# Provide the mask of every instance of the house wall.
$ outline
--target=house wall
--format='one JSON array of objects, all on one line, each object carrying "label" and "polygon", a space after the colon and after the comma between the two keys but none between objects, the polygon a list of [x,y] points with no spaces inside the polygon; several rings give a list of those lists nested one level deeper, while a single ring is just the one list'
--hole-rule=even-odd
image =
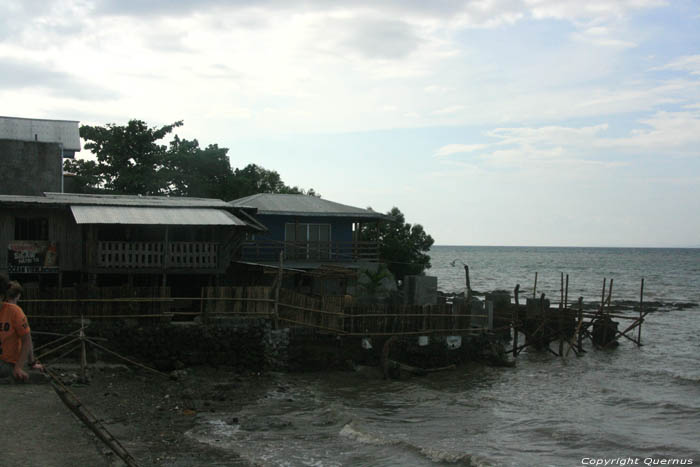
[{"label": "house wall", "polygon": [[262,215],[256,215],[257,219],[268,228],[268,232],[256,234],[256,239],[261,240],[277,240],[281,241],[285,240],[285,223],[306,223],[331,224],[331,242],[351,242],[353,239],[352,227],[353,221],[344,218],[332,217],[292,216]]},{"label": "house wall", "polygon": [[80,270],[82,263],[82,230],[75,222],[68,208],[2,207],[0,211],[0,271],[7,272],[8,260],[8,244],[15,240],[15,219],[19,217],[24,218],[46,218],[48,222],[48,241],[57,243],[58,263],[59,269],[63,271],[70,270]]},{"label": "house wall", "polygon": [[0,172],[0,194],[17,195],[40,195],[44,192],[62,192],[62,151],[60,145],[55,143],[28,142],[4,139],[0,139],[0,160],[4,169]]},{"label": "house wall", "polygon": [[[143,273],[154,272],[138,269],[109,271],[95,266],[97,261],[97,243],[99,239],[99,233],[103,231],[108,233],[120,226],[100,225],[77,225],[69,207],[64,206],[51,208],[36,206],[20,206],[0,206],[0,272],[8,273],[8,244],[15,240],[15,218],[45,218],[48,222],[48,242],[55,242],[58,258],[58,267],[60,271],[76,271],[106,273]],[[189,266],[179,269],[177,264],[170,264],[168,268],[171,273],[206,274],[222,274],[231,262],[235,246],[242,235],[240,229],[220,226],[187,226],[174,227],[170,241],[194,241],[215,242],[219,244],[217,263],[217,268],[198,268]],[[133,228],[137,233],[146,230],[146,234],[136,234],[131,241],[163,241],[165,228],[161,226],[152,226],[148,228]],[[113,238],[119,242],[127,239]],[[159,266],[157,272],[162,272]]]}]

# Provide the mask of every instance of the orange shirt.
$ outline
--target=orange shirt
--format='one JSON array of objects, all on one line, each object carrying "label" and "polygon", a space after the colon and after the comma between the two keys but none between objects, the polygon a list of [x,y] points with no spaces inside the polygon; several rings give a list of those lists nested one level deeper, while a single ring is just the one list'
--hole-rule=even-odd
[{"label": "orange shirt", "polygon": [[21,351],[21,338],[25,335],[29,334],[30,330],[26,317],[22,310],[19,306],[8,303],[2,303],[0,310],[0,358],[4,361],[12,364],[16,363]]}]

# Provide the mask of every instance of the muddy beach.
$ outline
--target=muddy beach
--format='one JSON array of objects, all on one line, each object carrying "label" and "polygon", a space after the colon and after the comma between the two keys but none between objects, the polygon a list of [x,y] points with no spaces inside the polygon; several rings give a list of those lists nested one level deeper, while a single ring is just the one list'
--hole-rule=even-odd
[{"label": "muddy beach", "polygon": [[[221,450],[194,440],[186,434],[196,425],[197,417],[218,412],[232,413],[264,395],[270,385],[275,383],[270,375],[238,374],[229,369],[198,367],[179,370],[169,379],[119,365],[103,366],[91,368],[89,385],[77,383],[76,366],[55,364],[52,369],[70,383],[69,387],[87,407],[136,459],[140,466],[185,466],[208,465],[246,466],[251,464],[239,458],[232,451]],[[105,445],[101,452],[116,465],[123,464]],[[230,416],[228,421],[231,425],[252,424],[252,421],[242,421]]]}]

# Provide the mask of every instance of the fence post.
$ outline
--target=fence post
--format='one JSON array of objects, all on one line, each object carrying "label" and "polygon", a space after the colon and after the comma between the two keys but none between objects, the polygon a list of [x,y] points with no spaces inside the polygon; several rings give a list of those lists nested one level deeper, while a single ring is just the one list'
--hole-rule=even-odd
[{"label": "fence post", "polygon": [[518,337],[518,322],[519,300],[519,291],[520,285],[516,283],[516,287],[514,289],[514,298],[515,304],[513,308],[512,322],[513,332],[513,346],[512,353],[514,358],[517,357]]},{"label": "fence post", "polygon": [[201,287],[200,309],[200,314],[201,320],[203,324],[207,324],[208,322],[208,315],[207,311],[208,307],[206,306],[205,305],[205,287]]},{"label": "fence post", "polygon": [[640,295],[639,312],[639,319],[638,334],[637,345],[641,347],[641,330],[643,319],[643,304],[644,282],[644,278],[642,278],[641,281]]},{"label": "fence post", "polygon": [[85,315],[81,314],[81,325],[79,333],[79,337],[81,345],[80,361],[81,373],[80,382],[86,385],[87,381],[87,359],[86,352],[85,329],[85,325],[84,316]]},{"label": "fence post", "polygon": [[275,290],[275,294],[274,309],[273,320],[274,330],[278,329],[279,324],[278,320],[279,314],[279,301],[280,289],[282,284],[283,272],[283,263],[284,253],[282,250],[279,255],[279,266]]}]

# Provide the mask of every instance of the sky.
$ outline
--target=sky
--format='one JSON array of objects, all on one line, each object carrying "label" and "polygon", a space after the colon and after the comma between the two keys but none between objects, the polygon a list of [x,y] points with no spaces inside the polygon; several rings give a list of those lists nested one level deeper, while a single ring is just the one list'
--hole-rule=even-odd
[{"label": "sky", "polygon": [[627,0],[560,1],[556,0],[359,0],[342,2],[331,0],[93,0],[6,0],[0,3],[0,116],[77,120],[89,125],[124,124],[135,117],[155,126],[183,120],[178,136],[228,148],[233,168],[253,163],[279,172],[286,184],[315,189],[326,199],[385,212],[397,205],[410,223],[421,223],[439,245],[476,245],[700,247],[700,5],[697,1]]}]

